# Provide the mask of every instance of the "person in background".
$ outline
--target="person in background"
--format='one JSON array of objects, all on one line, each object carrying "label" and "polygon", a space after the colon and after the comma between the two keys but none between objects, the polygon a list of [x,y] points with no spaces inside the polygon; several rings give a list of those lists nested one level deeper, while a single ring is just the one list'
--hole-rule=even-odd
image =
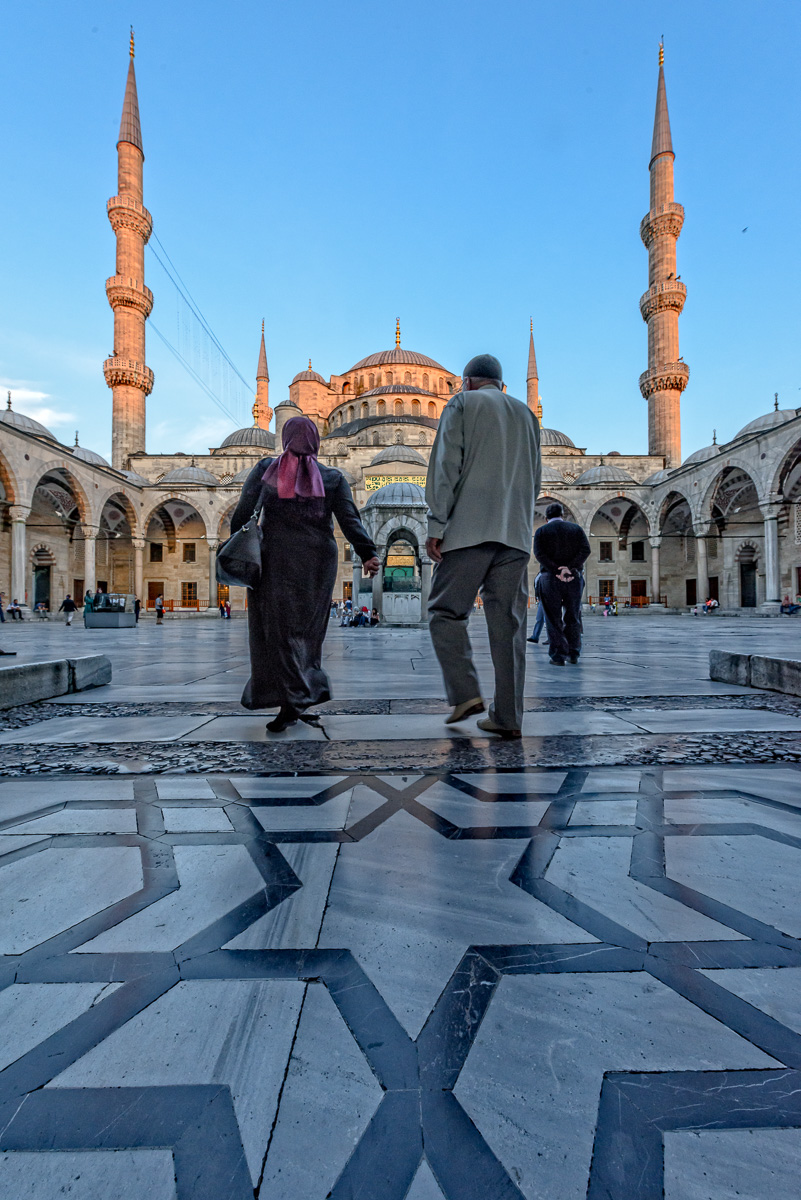
[{"label": "person in background", "polygon": [[65,623],[67,627],[71,627],[73,618],[77,607],[70,594],[67,594],[61,604],[58,611],[65,613]]},{"label": "person in background", "polygon": [[426,552],[435,564],[428,610],[430,634],[453,709],[445,724],[453,724],[485,709],[468,634],[468,622],[477,593],[481,591],[495,676],[495,695],[487,718],[477,722],[481,730],[507,738],[521,737],[526,659],[527,576],[536,500],[541,476],[539,423],[533,412],[522,402],[504,392],[501,363],[493,355],[481,354],[470,360],[464,368],[462,390],[450,398],[443,411],[431,453],[425,492],[429,510]]},{"label": "person in background", "polygon": [[282,430],[283,453],[275,459],[264,458],[250,471],[231,521],[232,534],[241,528],[259,506],[263,534],[261,578],[249,594],[248,623],[251,674],[240,703],[249,709],[280,707],[277,716],[266,725],[269,732],[280,732],[299,720],[314,721],[306,715],[308,708],[330,699],[330,682],[321,661],[338,564],[338,551],[333,526],[333,517],[362,560],[364,573],[373,576],[380,569],[375,546],[362,524],[347,481],[341,471],[317,463],[321,435],[312,420],[301,416],[288,419]]},{"label": "person in background", "polygon": [[9,606],[7,610],[12,620],[23,620],[22,608],[15,597]]},{"label": "person in background", "polygon": [[221,619],[225,619],[226,614],[225,609],[225,601],[222,599],[220,599],[219,606],[219,611]]},{"label": "person in background", "polygon": [[534,626],[533,625],[532,633],[527,640],[532,643],[538,644],[543,626],[545,622],[545,613],[540,594],[541,572],[535,577],[534,592],[537,603],[537,607]]},{"label": "person in background", "polygon": [[5,623],[5,598],[4,593],[0,591],[0,623]]},{"label": "person in background", "polygon": [[140,615],[141,607],[141,603],[138,597],[135,597],[134,604],[135,622],[138,626]]},{"label": "person in background", "polygon": [[158,595],[155,601],[156,624],[160,626],[163,622],[164,608],[163,595]]},{"label": "person in background", "polygon": [[[540,588],[548,631],[550,660],[554,665],[564,666],[567,658],[575,666],[580,659],[582,633],[581,598],[584,586],[583,566],[591,551],[587,536],[578,524],[564,520],[562,505],[553,502],[546,508],[546,523],[537,530],[534,539],[534,554],[541,566]],[[607,609],[605,600],[605,615],[611,614],[611,607]]]},{"label": "person in background", "polygon": [[[789,595],[785,595],[782,603],[780,607],[780,613],[786,615],[795,615],[801,608],[801,603],[791,603]],[[801,596],[796,599],[801,601]]]},{"label": "person in background", "polygon": [[48,620],[48,613],[47,606],[44,601],[40,601],[36,606],[34,610],[38,619],[43,620]]},{"label": "person in background", "polygon": [[377,609],[373,607],[370,619],[370,627],[377,627],[380,623],[380,617]]}]

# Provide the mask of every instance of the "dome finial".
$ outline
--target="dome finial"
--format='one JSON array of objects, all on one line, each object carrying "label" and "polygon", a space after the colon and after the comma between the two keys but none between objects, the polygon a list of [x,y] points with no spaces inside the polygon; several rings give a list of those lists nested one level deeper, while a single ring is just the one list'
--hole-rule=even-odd
[{"label": "dome finial", "polygon": [[712,445],[717,445],[716,434],[716,429],[713,429],[713,434]]},{"label": "dome finial", "polygon": [[77,429],[75,432],[75,438],[74,447],[77,448],[79,447],[79,434]]},{"label": "dome finial", "polygon": [[258,395],[256,395],[252,409],[252,413],[254,420],[254,426],[258,426],[259,420],[259,414]]},{"label": "dome finial", "polygon": [[774,393],[774,411],[778,412],[779,408],[778,393]]},{"label": "dome finial", "polygon": [[311,358],[309,358],[308,363],[308,370],[311,371],[312,369],[312,362]]},{"label": "dome finial", "polygon": [[134,34],[133,25],[130,28],[130,57],[132,61],[135,56],[134,38]]},{"label": "dome finial", "polygon": [[11,411],[12,406],[11,397],[11,392],[12,391],[8,390],[7,395],[7,411]]},{"label": "dome finial", "polygon": [[401,343],[401,339],[400,322],[399,318],[396,318],[396,322],[395,343],[396,347],[400,347]]}]

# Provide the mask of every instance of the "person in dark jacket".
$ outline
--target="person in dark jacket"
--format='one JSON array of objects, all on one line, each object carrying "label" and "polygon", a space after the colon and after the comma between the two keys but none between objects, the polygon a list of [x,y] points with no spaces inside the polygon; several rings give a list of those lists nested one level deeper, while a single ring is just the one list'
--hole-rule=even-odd
[{"label": "person in dark jacket", "polygon": [[77,606],[69,593],[68,593],[57,611],[65,613],[65,623],[70,628]]},{"label": "person in dark jacket", "polygon": [[590,547],[587,537],[579,525],[563,519],[563,510],[561,504],[553,503],[546,508],[546,523],[537,530],[534,537],[533,550],[541,568],[540,593],[548,631],[550,660],[554,665],[563,666],[568,658],[572,664],[578,663],[581,650],[582,621],[581,612],[581,597],[584,586],[582,568],[590,553]]},{"label": "person in dark jacket", "polygon": [[248,709],[279,707],[279,714],[266,726],[270,732],[280,732],[302,718],[308,708],[330,699],[330,682],[322,666],[322,650],[337,571],[337,551],[332,515],[361,559],[367,576],[374,576],[380,568],[376,548],[362,524],[349,487],[341,471],[318,464],[319,433],[314,423],[304,416],[287,420],[282,433],[284,452],[276,459],[263,458],[250,472],[230,524],[233,533],[240,529],[261,505],[262,569],[259,585],[251,591],[248,610],[251,675],[240,702]]}]

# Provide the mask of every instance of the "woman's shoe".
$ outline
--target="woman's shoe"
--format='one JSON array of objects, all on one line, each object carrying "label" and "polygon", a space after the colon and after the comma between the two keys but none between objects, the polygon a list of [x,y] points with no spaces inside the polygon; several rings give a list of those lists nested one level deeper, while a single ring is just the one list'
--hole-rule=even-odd
[{"label": "woman's shoe", "polygon": [[267,731],[274,733],[279,733],[284,731],[291,725],[296,723],[300,715],[295,709],[290,706],[281,706],[279,712],[273,720],[267,723]]}]

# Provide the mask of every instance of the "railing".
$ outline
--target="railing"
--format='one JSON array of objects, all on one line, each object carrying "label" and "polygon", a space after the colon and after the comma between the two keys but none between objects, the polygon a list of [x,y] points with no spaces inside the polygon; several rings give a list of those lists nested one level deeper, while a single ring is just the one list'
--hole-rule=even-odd
[{"label": "railing", "polygon": [[[667,596],[660,596],[657,602],[650,597],[619,597],[616,595],[610,595],[611,602],[619,607],[642,608],[648,607],[653,603],[660,603],[666,606],[667,602]],[[586,599],[586,603],[593,607],[603,607],[606,597],[588,595]]]}]

